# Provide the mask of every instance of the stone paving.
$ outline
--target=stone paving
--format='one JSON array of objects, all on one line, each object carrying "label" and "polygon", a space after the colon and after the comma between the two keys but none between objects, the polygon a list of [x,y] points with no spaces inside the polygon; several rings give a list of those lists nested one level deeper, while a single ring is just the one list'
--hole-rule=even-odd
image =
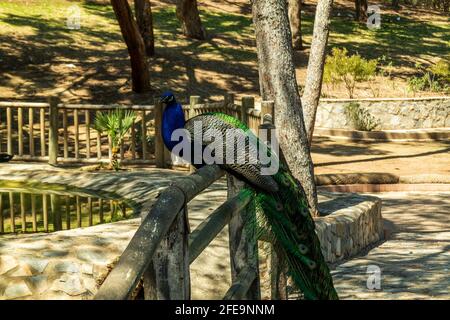
[{"label": "stone paving", "polygon": [[[338,265],[333,272],[336,286],[342,299],[412,299],[449,298],[450,286],[448,269],[450,265],[450,230],[449,225],[450,193],[388,193],[374,195],[383,198],[383,214],[388,240],[365,255]],[[139,224],[139,218],[116,223],[50,234],[2,236],[0,240],[0,299],[89,299],[97,291],[96,282],[104,274],[107,264],[111,262],[123,251]],[[221,298],[230,284],[228,241],[228,232],[226,227],[191,266],[191,277],[194,299],[207,298]],[[225,200],[225,182],[221,179],[190,203],[190,219],[194,228],[220,203]],[[115,176],[124,180],[129,174],[146,188],[153,183],[156,189],[162,188],[174,177],[180,175],[166,170],[158,174],[149,172],[147,177],[142,173],[120,173]],[[367,268],[370,264],[381,268],[381,290],[367,290]],[[21,178],[39,177],[36,167],[25,165],[19,168],[16,163],[15,169]],[[92,175],[82,172],[75,184],[85,188]],[[0,166],[0,178],[8,176],[8,170]],[[131,185],[125,185],[117,193],[129,193]],[[96,182],[106,186],[109,182],[97,175]],[[48,183],[60,179],[54,175],[48,175]],[[142,190],[131,190],[143,196],[150,196]],[[44,164],[41,169],[51,169]],[[99,245],[106,250],[98,250]]]},{"label": "stone paving", "polygon": [[[337,266],[333,272],[333,276],[337,290],[341,299],[450,299],[450,293],[450,193],[379,193],[375,194],[383,200],[383,213],[384,223],[387,235],[387,240],[379,246],[371,250],[365,255],[351,260]],[[380,270],[380,289],[376,289],[377,266]],[[367,289],[367,283],[375,290]]]},{"label": "stone paving", "polygon": [[[108,267],[123,251],[139,225],[139,218],[110,224],[46,234],[5,235],[0,237],[0,299],[90,299],[97,291],[97,284],[106,274]],[[369,235],[378,233],[375,221],[379,221],[379,204],[375,197],[340,195],[323,193],[319,198],[321,211],[325,213],[334,213],[322,218],[317,221],[319,235],[323,238],[323,249],[329,261],[335,261],[348,256],[355,246],[365,246],[374,241]],[[166,170],[144,170],[119,173],[102,177],[102,174],[80,173],[76,171],[67,171],[50,173],[32,166],[22,165],[7,168],[0,166],[0,178],[5,177],[14,169],[14,179],[21,180],[28,179],[49,182],[62,182],[86,188],[107,189],[123,195],[132,194],[143,206],[149,206],[144,200],[153,199],[157,192],[175,178],[184,174],[172,172],[169,178]],[[221,299],[231,284],[228,239],[228,231],[226,227],[191,265],[192,299]],[[207,217],[215,208],[226,200],[226,183],[224,178],[215,183],[189,203],[189,216],[193,229]],[[353,228],[333,228],[334,220],[340,218],[345,220],[336,223],[346,224],[348,219],[357,225],[361,224],[369,229],[355,228],[362,231],[350,235],[344,232]],[[342,239],[342,246],[334,246],[333,236]],[[355,240],[350,249],[346,245],[351,236]],[[78,178],[74,182],[74,174]]]}]

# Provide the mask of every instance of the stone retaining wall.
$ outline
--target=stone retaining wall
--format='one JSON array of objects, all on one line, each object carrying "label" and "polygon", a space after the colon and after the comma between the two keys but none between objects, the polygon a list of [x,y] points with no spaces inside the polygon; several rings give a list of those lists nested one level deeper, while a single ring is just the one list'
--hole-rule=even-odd
[{"label": "stone retaining wall", "polygon": [[344,106],[352,102],[359,103],[360,107],[366,109],[379,123],[375,130],[415,129],[450,127],[450,97],[434,97],[432,98],[406,98],[354,99],[321,99],[318,108],[315,126],[318,127],[342,129],[354,129],[344,114]]},{"label": "stone retaining wall", "polygon": [[330,214],[316,219],[316,231],[320,240],[323,254],[328,263],[335,263],[355,255],[384,238],[383,226],[381,212],[381,201],[378,197],[354,194],[341,194],[341,197],[331,193],[323,193],[335,197],[334,201],[319,205],[321,213]]}]

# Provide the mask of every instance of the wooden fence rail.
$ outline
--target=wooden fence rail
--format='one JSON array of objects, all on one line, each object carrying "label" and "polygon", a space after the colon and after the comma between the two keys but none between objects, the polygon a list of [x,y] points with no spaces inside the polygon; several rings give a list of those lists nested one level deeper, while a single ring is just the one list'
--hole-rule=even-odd
[{"label": "wooden fence rail", "polygon": [[[156,164],[157,167],[166,167],[170,162],[170,156],[164,146],[160,135],[163,109],[157,101],[152,105],[110,105],[70,104],[60,103],[57,98],[51,97],[47,103],[17,102],[0,102],[0,152],[14,154],[16,160],[44,161],[54,164],[61,162],[85,162],[89,163],[106,162],[111,158],[111,142],[109,138],[93,129],[96,113],[118,108],[126,110],[133,110],[136,114],[136,120],[120,148],[120,159],[125,162],[134,163]],[[240,119],[249,125],[253,131],[257,132],[264,113],[273,113],[273,104],[262,102],[260,111],[255,109],[255,99],[251,96],[244,96],[239,104],[236,104],[233,95],[226,95],[222,101],[203,103],[199,96],[191,96],[188,103],[183,103],[186,119],[207,112],[223,112]]]},{"label": "wooden fence rail", "polygon": [[[260,298],[259,288],[257,256],[258,256],[256,243],[251,243],[244,232],[241,214],[246,210],[250,198],[239,192],[239,187],[231,186],[229,190],[230,199],[219,207],[189,235],[187,231],[186,221],[187,209],[186,204],[215,181],[225,174],[217,165],[204,167],[187,177],[180,178],[160,194],[157,201],[145,218],[117,263],[100,288],[94,299],[106,299],[121,300],[130,298],[141,278],[144,278],[144,295],[146,299],[190,299],[190,283],[189,266],[203,250],[213,240],[226,224],[230,226],[230,250],[233,284],[226,296],[230,298],[245,298],[256,299]],[[236,186],[241,183],[236,180]],[[235,180],[230,176],[228,180]]]}]

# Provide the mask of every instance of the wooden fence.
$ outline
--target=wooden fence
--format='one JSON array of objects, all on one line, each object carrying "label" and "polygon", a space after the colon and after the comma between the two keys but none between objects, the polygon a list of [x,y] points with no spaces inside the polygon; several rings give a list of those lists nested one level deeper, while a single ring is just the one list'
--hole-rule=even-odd
[{"label": "wooden fence", "polygon": [[190,279],[189,266],[227,224],[229,225],[230,250],[232,279],[233,284],[224,297],[230,299],[260,299],[258,259],[257,244],[247,237],[244,230],[242,215],[251,198],[239,192],[243,184],[232,177],[228,176],[228,200],[219,207],[189,235],[186,221],[188,212],[186,204],[212,183],[225,174],[217,165],[204,167],[187,177],[180,179],[161,193],[157,201],[142,223],[112,271],[99,289],[95,299],[106,299],[121,300],[131,298],[139,282],[143,278],[144,299],[158,299],[181,300],[190,299]]},{"label": "wooden fence", "polygon": [[94,225],[126,218],[133,215],[133,208],[127,205],[123,201],[114,199],[108,199],[76,192],[66,193],[59,193],[52,191],[32,192],[25,190],[18,190],[14,189],[0,189],[0,234],[7,233],[24,232],[49,232],[90,226]]},{"label": "wooden fence", "polygon": [[[126,163],[137,163],[154,164],[158,167],[166,167],[170,160],[170,156],[164,146],[160,135],[163,109],[162,105],[156,102],[152,105],[107,105],[65,104],[52,97],[47,103],[15,102],[0,102],[0,152],[14,154],[16,160],[47,161],[52,164],[59,162],[91,162],[108,161],[111,156],[111,140],[107,137],[92,128],[96,113],[117,108],[135,111],[137,116],[129,134],[120,147],[120,159]],[[262,114],[265,112],[273,114],[273,103],[265,102],[261,103],[261,110],[255,110],[255,98],[250,96],[243,97],[240,104],[236,104],[232,95],[228,95],[220,102],[201,103],[200,97],[192,95],[188,104],[183,104],[186,118],[188,119],[205,112],[217,111],[226,113],[241,119],[256,131],[262,120]]]},{"label": "wooden fence", "polygon": [[[211,213],[193,232],[189,234],[188,210],[187,203],[225,174],[217,165],[209,165],[188,176],[179,179],[159,194],[157,200],[147,214],[116,265],[100,287],[95,299],[121,300],[132,298],[142,278],[144,299],[159,299],[180,300],[191,299],[191,290],[189,266],[221,231],[227,224],[229,231],[230,265],[232,284],[223,299],[261,299],[258,245],[255,239],[249,235],[248,229],[244,230],[243,215],[256,215],[248,205],[251,199],[248,193],[242,192],[243,182],[227,174],[228,199]],[[270,281],[272,285],[272,298],[286,297],[286,287],[281,287],[277,277]],[[269,130],[273,129],[273,124],[266,120],[260,127]],[[272,255],[271,267],[278,265],[276,256]],[[272,274],[278,277],[279,271],[272,269]],[[264,107],[269,107],[274,104],[268,103]]]}]

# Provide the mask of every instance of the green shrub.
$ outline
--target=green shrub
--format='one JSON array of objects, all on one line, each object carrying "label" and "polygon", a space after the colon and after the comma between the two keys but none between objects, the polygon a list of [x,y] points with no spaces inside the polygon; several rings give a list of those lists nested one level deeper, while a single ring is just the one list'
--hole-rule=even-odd
[{"label": "green shrub", "polygon": [[416,92],[421,91],[444,92],[450,92],[450,61],[442,59],[437,62],[437,63],[426,69],[423,68],[421,64],[416,64],[416,68],[420,71],[421,75],[412,77],[408,81],[408,87],[410,91]]},{"label": "green shrub", "polygon": [[368,80],[376,74],[377,60],[367,60],[358,55],[347,56],[347,49],[332,48],[332,54],[327,57],[326,60],[324,72],[324,82],[329,83],[344,83],[350,98],[353,98],[353,95],[356,83]]},{"label": "green shrub", "polygon": [[440,81],[450,83],[450,60],[440,59],[437,63],[429,68],[429,71],[435,75]]},{"label": "green shrub", "polygon": [[351,123],[354,129],[362,131],[371,131],[377,127],[379,123],[366,109],[361,108],[359,104],[353,102],[344,106],[344,112],[346,117]]}]

